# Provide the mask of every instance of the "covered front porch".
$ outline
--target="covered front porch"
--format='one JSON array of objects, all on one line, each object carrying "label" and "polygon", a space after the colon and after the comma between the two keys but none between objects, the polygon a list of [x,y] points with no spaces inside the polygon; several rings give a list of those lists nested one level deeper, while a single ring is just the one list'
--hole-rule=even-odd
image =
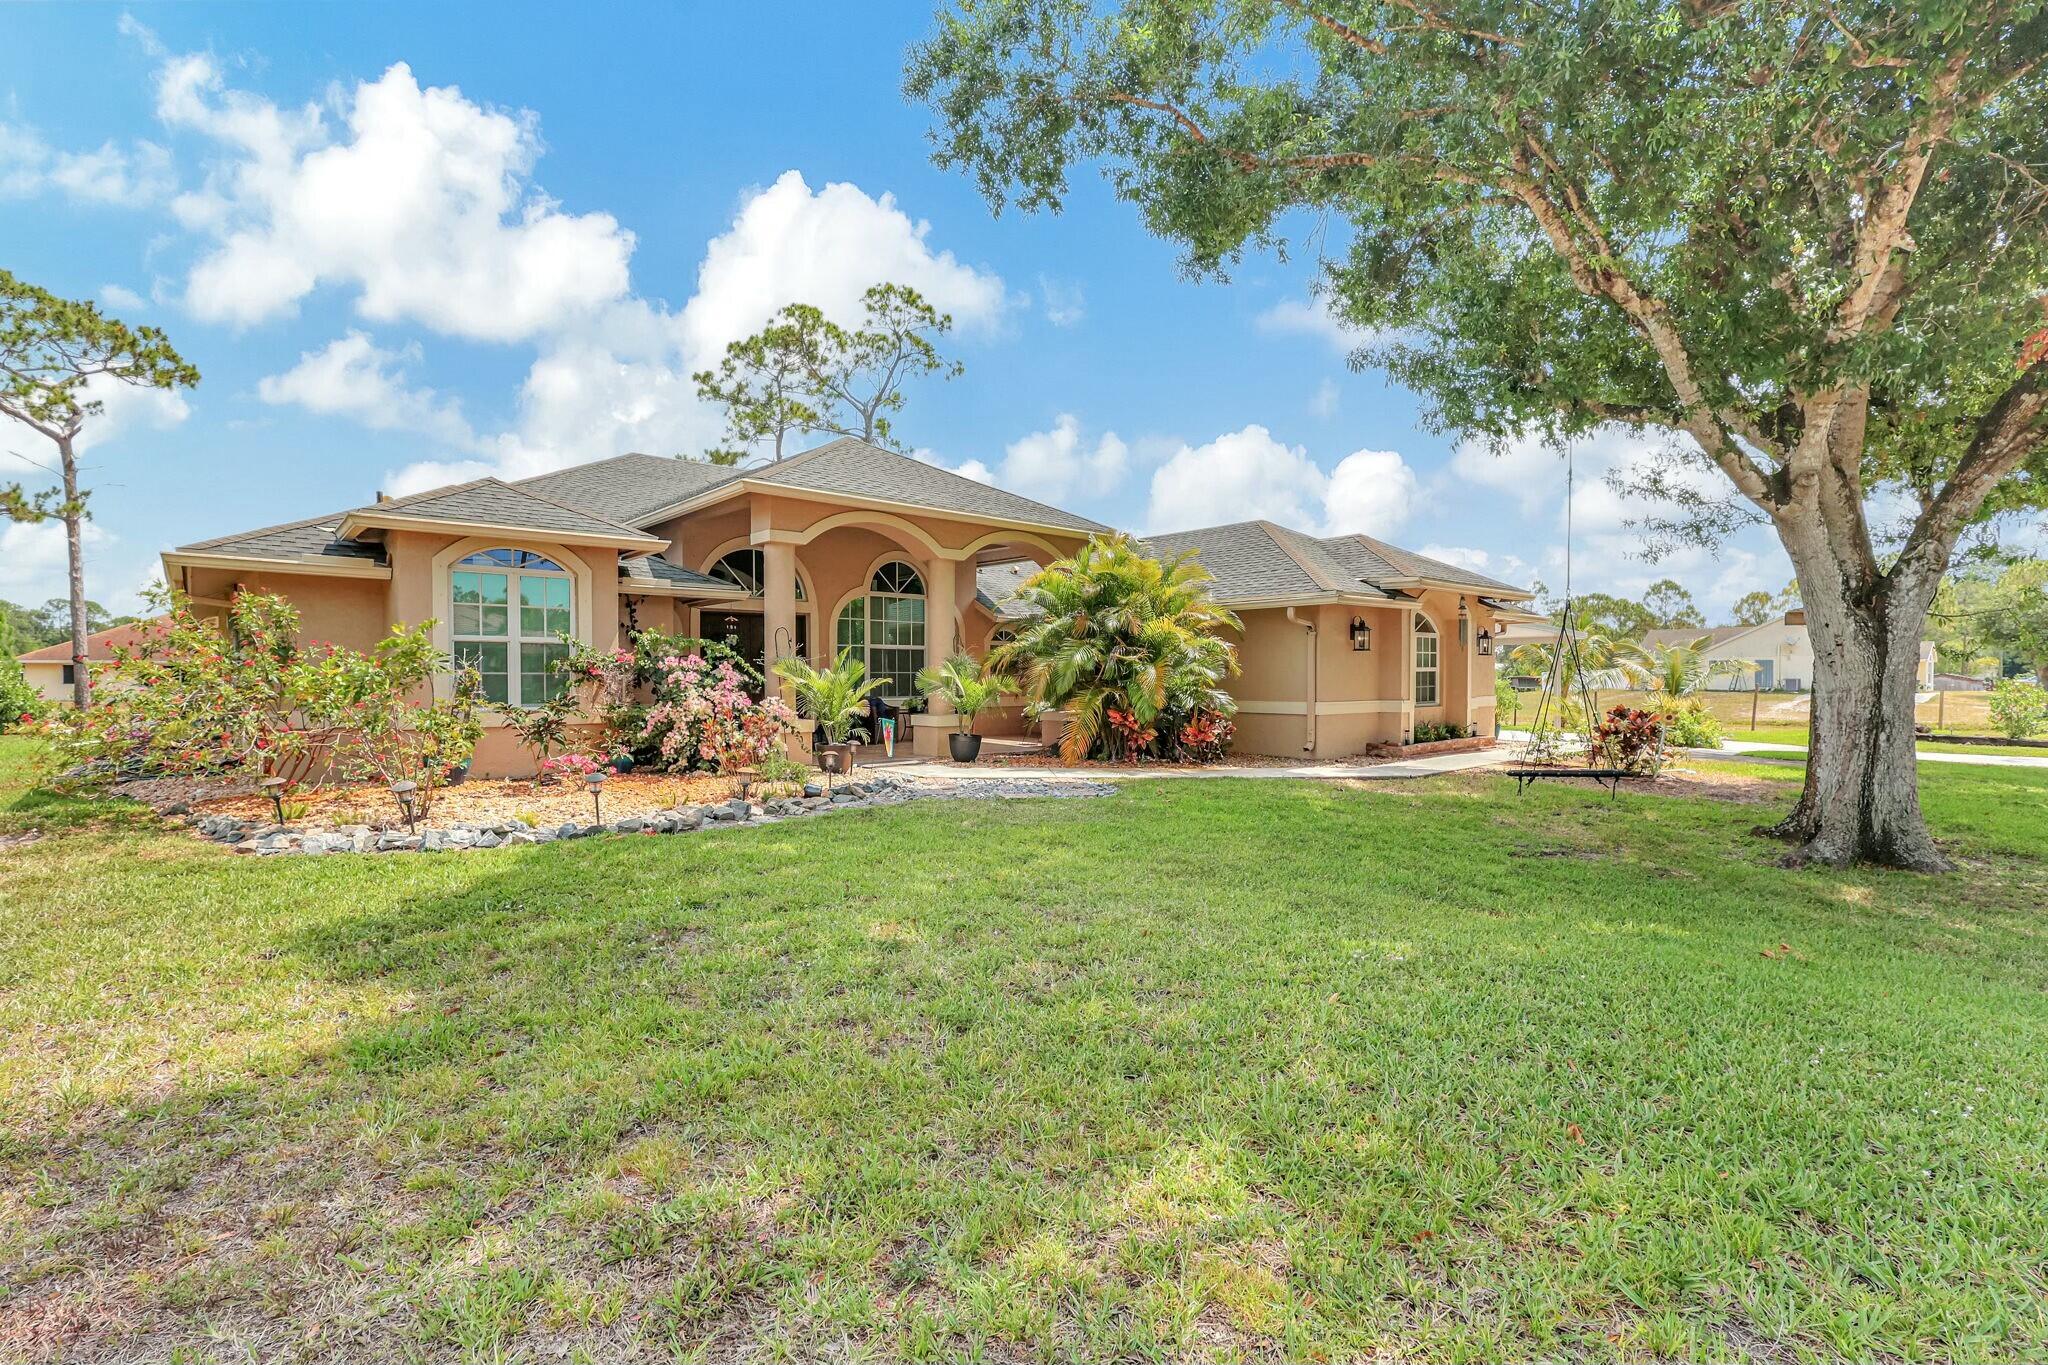
[{"label": "covered front porch", "polygon": [[[1084,537],[896,508],[862,507],[757,493],[660,528],[673,541],[662,562],[680,572],[649,571],[621,584],[621,630],[626,633],[650,629],[733,642],[772,680],[775,663],[794,656],[824,667],[845,651],[865,663],[870,678],[882,680],[876,696],[899,714],[896,749],[908,755],[935,757],[945,753],[945,736],[959,725],[945,701],[926,702],[915,690],[916,673],[961,651],[982,658],[1000,624],[979,586],[983,570],[1014,565],[1009,581],[1078,549]],[[980,716],[975,729],[986,736],[1022,733],[1021,707],[1010,705]],[[808,753],[807,733],[796,746]]]}]

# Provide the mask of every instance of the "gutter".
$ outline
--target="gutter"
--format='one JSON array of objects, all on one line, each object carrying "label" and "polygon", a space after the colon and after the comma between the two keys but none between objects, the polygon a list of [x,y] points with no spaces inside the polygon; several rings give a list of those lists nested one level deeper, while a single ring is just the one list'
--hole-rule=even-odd
[{"label": "gutter", "polygon": [[1287,621],[1304,628],[1307,651],[1307,684],[1303,752],[1312,755],[1316,747],[1316,716],[1318,704],[1318,655],[1317,626],[1312,622],[1298,617],[1296,607],[1290,605],[1284,610]]}]

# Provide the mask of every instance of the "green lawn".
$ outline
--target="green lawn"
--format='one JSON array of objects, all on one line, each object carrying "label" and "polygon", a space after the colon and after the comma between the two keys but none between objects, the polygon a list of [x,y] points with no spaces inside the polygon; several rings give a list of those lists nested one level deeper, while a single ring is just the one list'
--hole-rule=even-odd
[{"label": "green lawn", "polygon": [[[1986,744],[1948,743],[1921,740],[1916,747],[1920,753],[1943,753],[2021,757],[2048,759],[2048,748]],[[1724,739],[1794,745],[1804,748],[1809,741],[1809,730],[1804,726],[1767,726],[1754,729],[1724,730]]]},{"label": "green lawn", "polygon": [[[1953,878],[1781,871],[1749,828],[1773,813],[1796,768],[1719,764],[1771,784],[1764,804],[1541,787],[1522,799],[1494,776],[1354,789],[1310,783],[1154,781],[1096,801],[916,805],[759,829],[426,857],[243,859],[142,820],[0,788],[0,832],[52,831],[0,854],[0,1359],[774,1359],[1681,1358],[2026,1359],[2048,1354],[2047,773],[1923,767],[1927,809],[1968,870]],[[0,740],[0,786],[21,779],[25,750]]]}]

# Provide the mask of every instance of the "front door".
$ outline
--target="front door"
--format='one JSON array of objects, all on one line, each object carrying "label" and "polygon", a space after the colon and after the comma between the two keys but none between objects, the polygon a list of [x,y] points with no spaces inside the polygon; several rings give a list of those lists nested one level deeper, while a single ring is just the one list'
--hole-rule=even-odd
[{"label": "front door", "polygon": [[[707,611],[701,614],[700,631],[705,637],[728,643],[756,669],[765,673],[766,665],[765,617],[760,611],[734,610],[715,612]],[[800,612],[796,618],[795,652],[799,657],[809,658],[809,615]],[[761,690],[750,685],[750,692],[758,698]]]}]

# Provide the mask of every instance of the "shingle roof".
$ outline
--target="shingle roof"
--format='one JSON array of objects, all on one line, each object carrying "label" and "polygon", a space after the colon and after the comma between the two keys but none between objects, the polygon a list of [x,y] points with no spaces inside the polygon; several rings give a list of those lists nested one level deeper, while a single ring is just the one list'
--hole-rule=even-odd
[{"label": "shingle roof", "polygon": [[344,511],[303,520],[178,546],[177,552],[216,554],[268,559],[313,559],[335,557],[383,563],[383,547],[371,543],[336,539]]},{"label": "shingle roof", "polygon": [[645,532],[596,513],[556,501],[535,490],[518,488],[494,478],[486,478],[382,502],[356,510],[351,515],[369,517],[393,515],[417,519],[492,526],[513,526],[573,535],[648,538]]},{"label": "shingle roof", "polygon": [[1037,563],[1024,562],[979,566],[977,570],[977,601],[999,620],[1024,619],[1031,614],[1028,608],[1015,600],[1014,595],[1019,586],[1039,570]]},{"label": "shingle roof", "polygon": [[627,584],[695,589],[717,596],[731,596],[737,591],[730,582],[713,578],[674,564],[657,555],[648,555],[625,560],[620,567],[620,582]]},{"label": "shingle roof", "polygon": [[1423,555],[1362,534],[1331,537],[1321,543],[1328,547],[1345,546],[1341,553],[1356,556],[1361,564],[1376,560],[1391,567],[1393,576],[1431,578],[1468,586],[1519,595],[1526,591],[1517,586],[1459,566]]},{"label": "shingle roof", "polygon": [[742,476],[743,470],[694,460],[630,453],[516,481],[514,485],[564,504],[588,508],[624,522],[636,522],[716,486]]},{"label": "shingle roof", "polygon": [[1387,595],[1341,562],[1313,538],[1267,521],[1250,521],[1144,538],[1140,543],[1145,552],[1159,558],[1194,550],[1199,564],[1212,575],[1212,595],[1220,602],[1341,594],[1353,596],[1379,597]]},{"label": "shingle roof", "polygon": [[939,510],[1083,532],[1108,531],[1102,524],[853,438],[841,438],[775,464],[745,471],[745,479],[789,488],[870,498]]}]

